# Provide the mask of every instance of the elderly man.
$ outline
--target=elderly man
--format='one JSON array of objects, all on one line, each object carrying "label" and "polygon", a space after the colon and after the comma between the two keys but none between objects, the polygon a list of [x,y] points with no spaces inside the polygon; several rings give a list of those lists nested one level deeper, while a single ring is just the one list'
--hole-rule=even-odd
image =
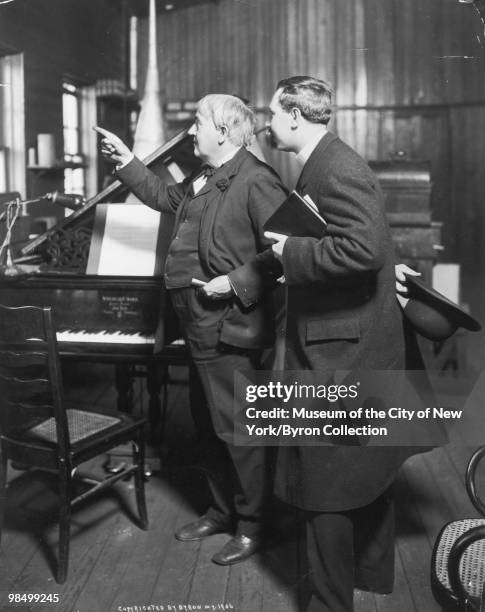
[{"label": "elderly man", "polygon": [[[285,79],[278,84],[270,106],[270,131],[278,149],[296,153],[303,167],[296,189],[301,195],[310,197],[327,223],[325,235],[320,239],[309,237],[290,237],[268,232],[266,236],[275,240],[274,253],[281,262],[288,289],[288,305],[285,366],[291,370],[314,369],[328,376],[337,370],[367,369],[384,370],[403,370],[405,350],[402,317],[395,296],[394,254],[378,182],[363,159],[326,128],[331,115],[331,91],[326,83],[318,79],[304,76]],[[308,556],[314,584],[313,596],[308,609],[312,612],[348,612],[353,610],[353,585],[378,592],[391,592],[393,583],[393,519],[390,486],[402,462],[411,451],[407,448],[336,446],[281,447],[277,459],[276,491],[287,502],[306,511]]]},{"label": "elderly man", "polygon": [[221,450],[211,487],[214,499],[211,508],[197,521],[179,529],[175,535],[181,541],[199,540],[209,535],[235,529],[235,535],[211,560],[225,566],[243,560],[259,549],[265,497],[267,493],[265,451],[263,447],[237,447],[232,443],[233,423],[233,371],[258,369],[262,350],[273,344],[273,319],[269,292],[282,270],[275,260],[263,231],[264,223],[286,197],[286,191],[276,173],[246,150],[253,138],[254,117],[249,107],[237,97],[215,93],[199,101],[194,124],[189,133],[194,136],[194,152],[205,164],[200,174],[170,187],[145,167],[118,138],[98,128],[103,135],[102,148],[104,155],[118,164],[117,175],[147,206],[175,214],[175,228],[166,261],[164,280],[202,383]]}]

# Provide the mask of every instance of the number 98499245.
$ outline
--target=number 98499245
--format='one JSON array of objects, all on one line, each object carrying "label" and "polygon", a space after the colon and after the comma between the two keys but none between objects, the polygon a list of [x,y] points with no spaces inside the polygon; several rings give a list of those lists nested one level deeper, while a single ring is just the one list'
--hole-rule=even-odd
[{"label": "number 98499245", "polygon": [[56,603],[60,602],[58,593],[8,593],[8,603]]}]

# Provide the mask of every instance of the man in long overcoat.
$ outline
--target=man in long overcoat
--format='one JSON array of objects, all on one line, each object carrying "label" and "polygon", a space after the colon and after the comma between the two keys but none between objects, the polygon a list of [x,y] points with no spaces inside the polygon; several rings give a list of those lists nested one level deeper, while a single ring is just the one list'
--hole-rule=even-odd
[{"label": "man in long overcoat", "polygon": [[[285,367],[290,370],[319,370],[324,378],[339,370],[403,370],[405,350],[402,317],[395,296],[394,255],[381,192],[376,178],[362,158],[326,128],[331,115],[331,91],[325,82],[310,77],[291,77],[280,82],[271,102],[270,132],[278,149],[294,152],[303,166],[296,190],[315,204],[328,225],[322,239],[266,233],[275,241],[272,249],[282,264],[288,292]],[[278,454],[275,492],[288,503],[307,511],[307,548],[314,586],[313,596],[308,609],[312,612],[348,612],[353,609],[353,586],[381,592],[391,592],[393,582],[393,523],[391,485],[402,462],[410,451],[404,448],[346,446],[336,445],[281,447]]]}]

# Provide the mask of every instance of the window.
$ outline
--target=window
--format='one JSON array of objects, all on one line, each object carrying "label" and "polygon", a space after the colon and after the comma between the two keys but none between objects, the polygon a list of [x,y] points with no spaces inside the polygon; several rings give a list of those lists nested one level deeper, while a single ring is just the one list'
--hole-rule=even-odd
[{"label": "window", "polygon": [[63,85],[62,105],[63,113],[64,160],[66,164],[73,164],[71,168],[67,167],[64,172],[64,191],[67,193],[74,193],[86,196],[85,173],[84,167],[74,167],[78,164],[83,164],[84,160],[82,148],[81,117],[81,88],[72,83],[65,81]]},{"label": "window", "polygon": [[22,54],[8,54],[2,55],[2,50],[0,49],[0,173],[0,191],[18,191],[22,196],[26,194],[25,157],[25,121],[24,98],[24,77],[23,58]]}]

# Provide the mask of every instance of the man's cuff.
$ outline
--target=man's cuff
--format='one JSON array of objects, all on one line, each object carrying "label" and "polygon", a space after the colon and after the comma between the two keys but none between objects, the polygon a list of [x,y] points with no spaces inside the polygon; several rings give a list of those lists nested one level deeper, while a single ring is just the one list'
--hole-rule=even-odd
[{"label": "man's cuff", "polygon": [[135,157],[133,153],[130,153],[130,157],[123,163],[117,164],[115,168],[115,169],[117,172],[127,166],[134,158]]},{"label": "man's cuff", "polygon": [[140,182],[141,178],[139,177],[144,177],[147,171],[146,167],[135,155],[132,160],[127,164],[123,166],[120,170],[114,170],[114,174],[126,185],[129,187],[132,187]]}]

